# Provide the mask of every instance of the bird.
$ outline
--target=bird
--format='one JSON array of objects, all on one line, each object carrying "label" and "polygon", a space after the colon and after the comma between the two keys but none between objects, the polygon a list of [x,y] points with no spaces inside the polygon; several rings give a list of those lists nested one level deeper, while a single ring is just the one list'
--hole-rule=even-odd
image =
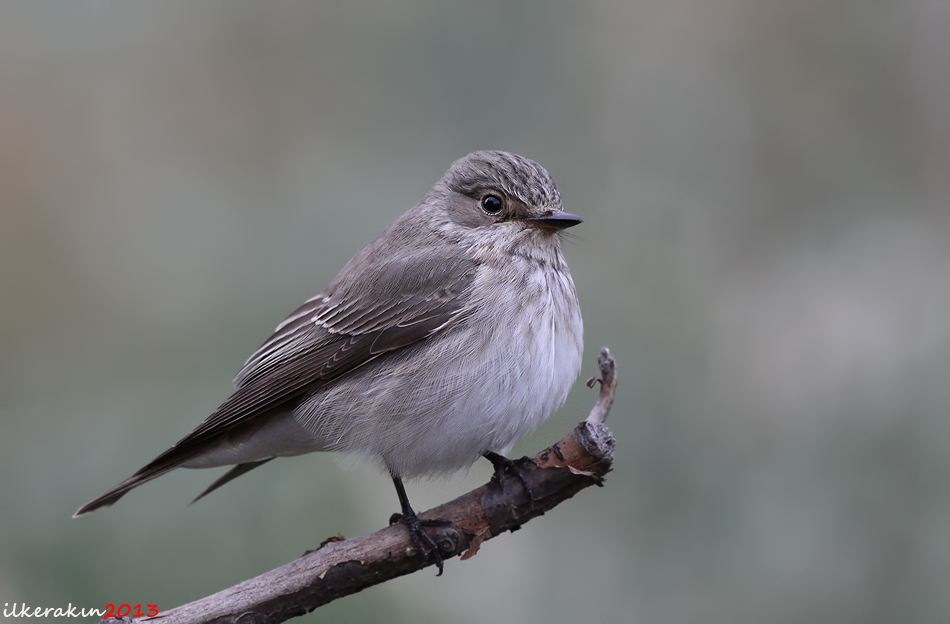
[{"label": "bird", "polygon": [[193,469],[233,466],[195,499],[276,458],[321,451],[339,451],[379,464],[393,480],[402,510],[393,520],[403,522],[427,561],[432,557],[442,573],[442,557],[409,503],[403,481],[426,475],[447,475],[468,468],[481,457],[491,460],[497,472],[512,465],[505,456],[517,439],[534,429],[564,401],[580,370],[583,347],[583,324],[575,286],[561,248],[561,232],[582,222],[581,218],[563,210],[559,190],[548,172],[533,160],[502,151],[476,151],[454,162],[422,199],[352,258],[326,288],[290,314],[246,362],[235,379],[236,391],[194,430],[128,478],[80,508],[74,518],[111,505],[133,489],[180,467]]}]

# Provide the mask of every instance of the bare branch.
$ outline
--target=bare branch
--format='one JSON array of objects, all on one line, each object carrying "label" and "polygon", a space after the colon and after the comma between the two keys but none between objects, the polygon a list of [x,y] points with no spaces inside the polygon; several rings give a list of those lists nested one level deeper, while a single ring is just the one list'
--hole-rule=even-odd
[{"label": "bare branch", "polygon": [[[564,438],[538,454],[523,465],[524,482],[513,476],[505,476],[500,485],[492,481],[452,501],[420,514],[420,518],[448,520],[447,524],[426,528],[446,559],[460,554],[462,560],[472,557],[484,542],[506,531],[515,530],[531,519],[541,515],[590,485],[601,485],[612,464],[614,440],[603,424],[611,405],[616,384],[614,360],[605,348],[599,357],[601,393],[591,415]],[[150,619],[164,624],[223,623],[277,623],[309,612],[331,601],[393,578],[417,571],[428,565],[409,537],[404,525],[396,524],[371,534],[348,540],[333,537],[316,549],[287,564],[212,595],[161,613]]]}]

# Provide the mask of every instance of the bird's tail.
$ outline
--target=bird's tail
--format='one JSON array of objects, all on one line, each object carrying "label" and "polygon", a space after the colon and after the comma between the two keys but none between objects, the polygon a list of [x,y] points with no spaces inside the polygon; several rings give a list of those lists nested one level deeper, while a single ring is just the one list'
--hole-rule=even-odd
[{"label": "bird's tail", "polygon": [[143,468],[130,477],[97,498],[84,505],[74,514],[74,518],[84,515],[103,507],[107,507],[112,505],[128,492],[135,488],[172,470],[178,466],[174,465],[168,466],[158,470],[151,469],[151,464]]},{"label": "bird's tail", "polygon": [[84,505],[74,514],[74,518],[84,515],[102,507],[110,506],[131,490],[143,484],[161,476],[177,468],[190,459],[195,455],[194,449],[182,444],[183,440],[157,457],[130,477],[97,498]]}]

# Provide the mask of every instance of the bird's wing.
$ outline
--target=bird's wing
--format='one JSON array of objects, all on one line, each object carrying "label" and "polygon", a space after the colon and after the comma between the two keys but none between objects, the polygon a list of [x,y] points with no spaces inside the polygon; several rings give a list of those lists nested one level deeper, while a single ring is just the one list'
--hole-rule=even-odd
[{"label": "bird's wing", "polygon": [[431,254],[417,253],[385,263],[363,277],[356,287],[329,288],[297,309],[249,359],[236,378],[238,390],[190,435],[202,436],[231,426],[316,386],[342,376],[387,353],[414,343],[440,331],[462,317],[478,264],[474,260],[457,256],[434,261]]},{"label": "bird's wing", "polygon": [[198,455],[225,433],[257,417],[265,416],[282,404],[325,383],[344,375],[385,354],[419,341],[444,329],[465,315],[478,263],[460,253],[433,254],[423,251],[392,259],[348,280],[339,280],[295,311],[249,359],[236,379],[237,390],[197,428],[128,479],[79,510],[78,515],[112,504],[128,491],[177,467]]},{"label": "bird's wing", "polygon": [[422,253],[399,258],[376,268],[353,286],[327,289],[304,304],[279,325],[272,336],[249,358],[235,380],[237,387],[242,388],[268,377],[281,376],[288,366],[305,364],[320,379],[326,381],[344,374],[381,354],[413,343],[438,331],[451,322],[462,312],[478,265],[474,260],[458,257],[436,261]]}]

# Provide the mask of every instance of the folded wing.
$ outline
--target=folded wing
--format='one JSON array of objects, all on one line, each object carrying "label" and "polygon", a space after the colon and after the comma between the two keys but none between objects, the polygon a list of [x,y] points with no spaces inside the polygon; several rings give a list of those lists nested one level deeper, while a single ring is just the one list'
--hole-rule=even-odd
[{"label": "folded wing", "polygon": [[76,517],[112,504],[130,490],[167,472],[198,456],[223,435],[257,418],[266,417],[273,411],[378,358],[444,330],[465,317],[478,263],[457,253],[431,254],[424,249],[417,253],[380,263],[365,275],[343,280],[339,278],[324,291],[303,305],[278,326],[275,332],[249,359],[236,378],[237,390],[197,428],[132,476],[79,510]]}]

